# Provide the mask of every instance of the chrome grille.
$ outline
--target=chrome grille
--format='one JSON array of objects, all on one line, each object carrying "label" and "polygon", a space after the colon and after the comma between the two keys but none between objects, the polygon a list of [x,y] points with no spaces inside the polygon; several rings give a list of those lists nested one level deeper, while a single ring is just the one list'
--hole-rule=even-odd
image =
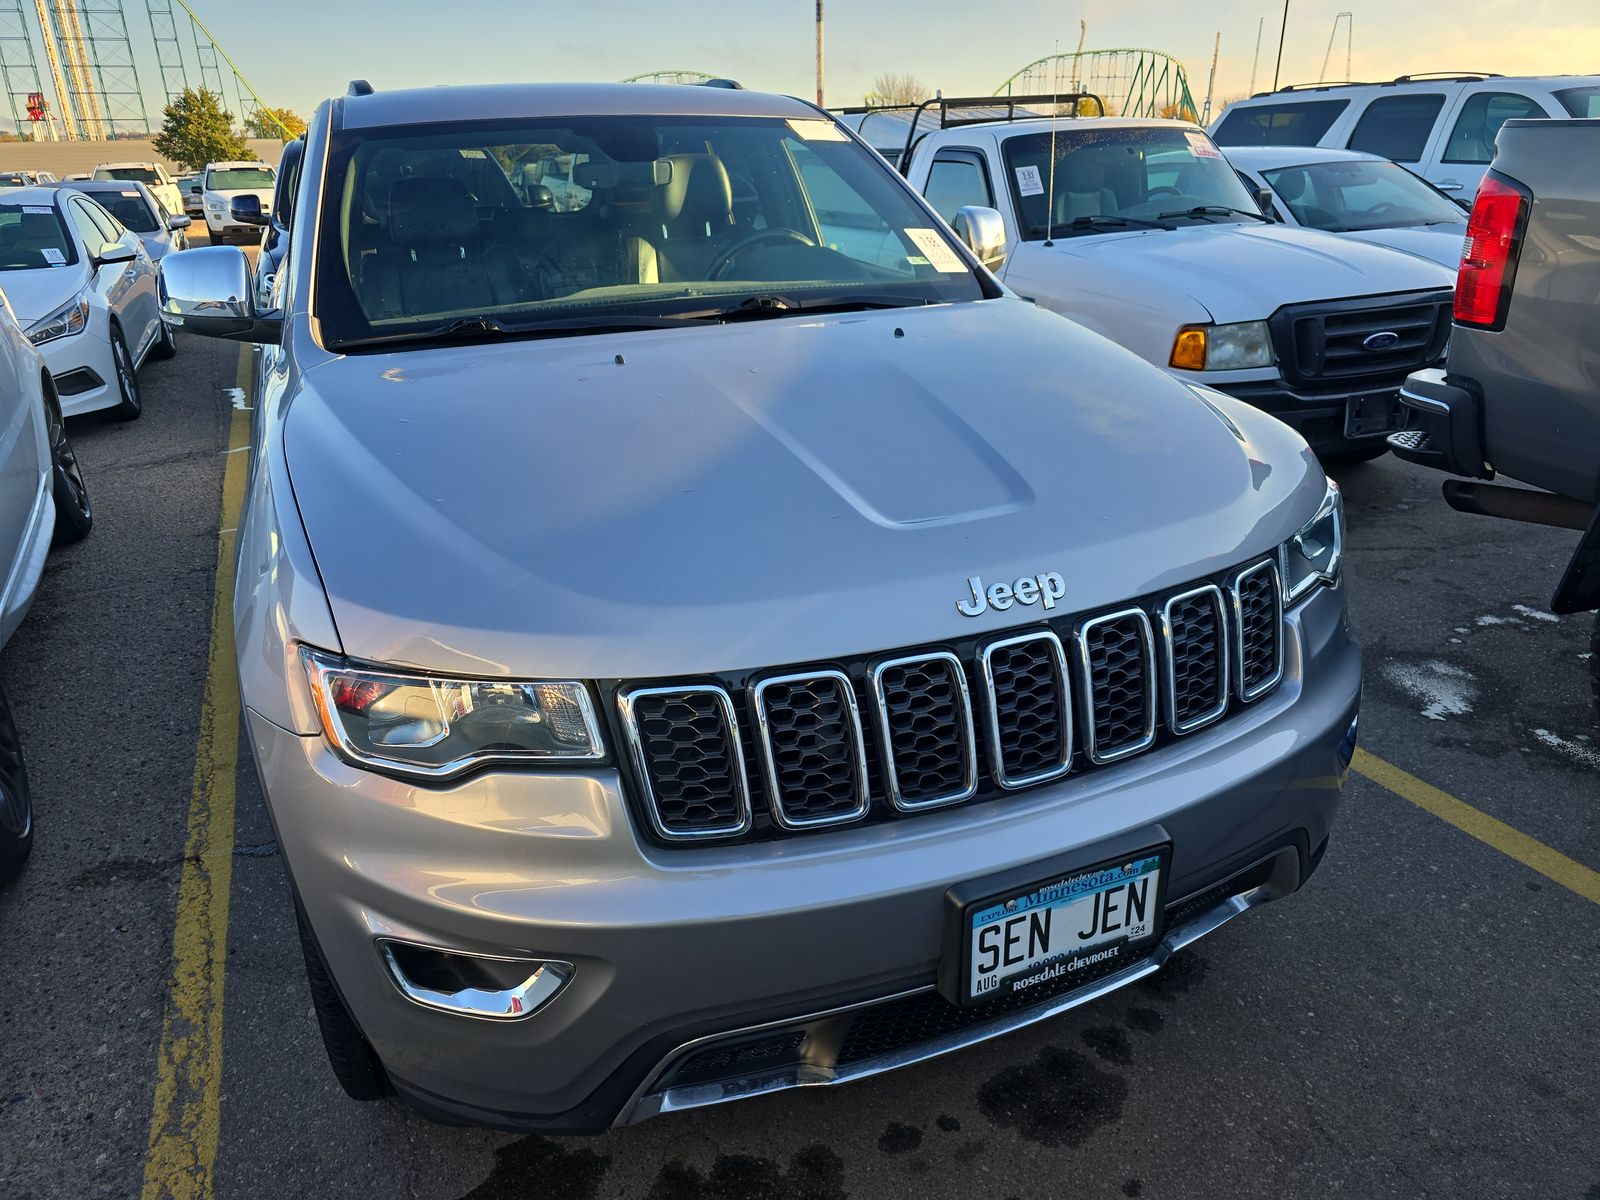
[{"label": "chrome grille", "polygon": [[913,810],[960,802],[975,794],[977,783],[977,758],[973,723],[964,668],[954,654],[940,653],[889,660],[878,665],[872,674],[882,737],[886,750],[884,767],[890,803],[901,810]]},{"label": "chrome grille", "polygon": [[987,692],[989,748],[996,781],[1002,788],[1016,788],[1039,783],[1066,773],[1070,768],[1072,749],[1072,721],[1069,675],[1064,648],[1054,633],[1040,632],[990,643],[980,651],[980,663]]},{"label": "chrome grille", "polygon": [[1079,628],[1077,639],[1083,664],[1086,752],[1093,763],[1106,763],[1137,753],[1154,743],[1156,722],[1156,685],[1150,617],[1141,609],[1128,609],[1087,620]]},{"label": "chrome grille", "polygon": [[855,696],[848,677],[837,670],[766,678],[754,688],[753,696],[766,788],[775,820],[785,828],[794,829],[847,822],[865,816],[869,802],[864,740]]},{"label": "chrome grille", "polygon": [[[1029,631],[891,657],[721,677],[717,682],[618,688],[618,707],[639,795],[653,832],[668,841],[774,835],[852,822],[884,820],[977,797],[990,799],[1137,754],[1165,738],[1182,737],[1269,693],[1283,676],[1283,611],[1276,563],[1262,558],[1215,582],[1199,582],[1111,612],[1045,620]],[[984,727],[981,753],[975,731],[979,719]]]},{"label": "chrome grille", "polygon": [[1169,598],[1161,607],[1163,679],[1168,727],[1175,733],[1186,733],[1220,717],[1227,710],[1228,698],[1229,658],[1224,599],[1221,590],[1214,585],[1207,585]]},{"label": "chrome grille", "polygon": [[638,688],[618,698],[637,771],[647,793],[647,809],[656,832],[665,838],[677,840],[738,835],[750,829],[751,815],[747,778],[739,740],[737,720],[729,694],[719,687]]},{"label": "chrome grille", "polygon": [[1282,602],[1276,565],[1268,559],[1237,572],[1231,586],[1236,645],[1235,687],[1240,700],[1253,701],[1274,687],[1282,676]]}]

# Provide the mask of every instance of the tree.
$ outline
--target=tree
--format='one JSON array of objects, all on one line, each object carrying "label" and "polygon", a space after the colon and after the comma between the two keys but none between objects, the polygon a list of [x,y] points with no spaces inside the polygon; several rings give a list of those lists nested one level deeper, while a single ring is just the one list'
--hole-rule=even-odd
[{"label": "tree", "polygon": [[205,89],[186,88],[163,109],[163,131],[152,140],[155,150],[189,170],[199,170],[212,161],[238,160],[247,157],[249,153],[244,141],[233,129],[233,115],[223,108],[221,97]]},{"label": "tree", "polygon": [[920,103],[929,97],[931,91],[920,79],[908,73],[886,72],[874,77],[871,90],[864,99],[869,105],[878,106],[911,105]]},{"label": "tree", "polygon": [[286,142],[304,133],[307,127],[304,119],[290,109],[264,107],[256,110],[245,120],[245,129],[249,136],[259,138],[277,138]]}]

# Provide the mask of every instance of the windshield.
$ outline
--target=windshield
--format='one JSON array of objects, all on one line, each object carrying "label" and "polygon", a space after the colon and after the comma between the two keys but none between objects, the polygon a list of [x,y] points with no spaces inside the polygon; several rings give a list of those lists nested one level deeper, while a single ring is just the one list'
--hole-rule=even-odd
[{"label": "windshield", "polygon": [[21,205],[0,203],[0,271],[34,270],[68,265],[77,261],[76,253],[58,212],[51,205]]},{"label": "windshield", "polygon": [[1600,85],[1593,85],[1562,90],[1554,93],[1573,118],[1600,118]]},{"label": "windshield", "polygon": [[139,192],[132,189],[113,191],[96,189],[88,193],[95,201],[110,212],[130,231],[143,234],[155,232],[161,227],[154,213]]},{"label": "windshield", "polygon": [[567,328],[698,315],[720,317],[745,302],[765,316],[826,306],[876,307],[978,299],[986,292],[939,223],[922,210],[886,165],[825,120],[619,116],[511,125],[504,123],[347,132],[331,151],[323,200],[315,306],[329,344],[410,333],[420,337],[470,318],[481,332],[486,316],[508,328]]},{"label": "windshield", "polygon": [[0,173],[0,187],[17,187],[30,186],[30,182],[24,175],[13,173]]},{"label": "windshield", "polygon": [[161,181],[159,175],[153,168],[143,167],[118,167],[116,168],[99,168],[94,173],[94,178],[100,180],[108,180],[140,182],[150,185],[158,185]]},{"label": "windshield", "polygon": [[272,169],[263,167],[213,169],[206,173],[206,189],[218,191],[249,190],[271,189],[276,176]]},{"label": "windshield", "polygon": [[[1004,142],[1004,154],[1026,241],[1066,235],[1110,232],[1144,225],[1250,219],[1221,209],[1251,215],[1257,206],[1209,138],[1201,130],[1174,126],[1139,126],[1074,129],[1066,122],[1055,134],[1055,170],[1052,184],[1050,160],[1051,133],[1019,135]],[[1047,225],[1046,208],[1052,189],[1054,210]],[[1194,209],[1218,209],[1211,213],[1190,213]]]},{"label": "windshield", "polygon": [[1262,175],[1301,226],[1337,232],[1438,224],[1465,224],[1466,214],[1459,206],[1406,169],[1386,161],[1350,160],[1264,170]]}]

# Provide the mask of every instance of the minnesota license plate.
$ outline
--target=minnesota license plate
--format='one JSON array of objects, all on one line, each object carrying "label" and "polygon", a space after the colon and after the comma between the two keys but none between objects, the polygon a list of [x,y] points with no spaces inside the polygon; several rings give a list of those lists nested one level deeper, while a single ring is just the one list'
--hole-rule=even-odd
[{"label": "minnesota license plate", "polygon": [[1160,846],[1086,868],[1076,868],[1015,889],[977,899],[964,906],[954,940],[961,944],[945,947],[958,969],[941,972],[947,997],[968,1005],[1032,990],[1051,990],[1046,986],[1078,974],[1098,976],[1138,960],[1140,951],[1160,937],[1170,847]]}]

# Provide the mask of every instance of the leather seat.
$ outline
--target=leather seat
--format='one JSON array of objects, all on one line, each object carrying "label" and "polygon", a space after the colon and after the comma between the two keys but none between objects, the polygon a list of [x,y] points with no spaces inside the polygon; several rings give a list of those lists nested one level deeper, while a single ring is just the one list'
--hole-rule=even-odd
[{"label": "leather seat", "polygon": [[703,280],[719,255],[728,247],[734,228],[732,186],[727,172],[719,157],[702,153],[669,155],[662,160],[671,165],[671,176],[665,185],[659,188],[656,202],[659,227],[649,238],[656,255],[658,277],[663,280]]},{"label": "leather seat", "polygon": [[447,177],[404,177],[392,184],[388,201],[387,242],[365,261],[359,285],[369,319],[487,308],[526,300],[528,291],[521,268],[514,255],[484,253],[476,205],[464,182]]}]

